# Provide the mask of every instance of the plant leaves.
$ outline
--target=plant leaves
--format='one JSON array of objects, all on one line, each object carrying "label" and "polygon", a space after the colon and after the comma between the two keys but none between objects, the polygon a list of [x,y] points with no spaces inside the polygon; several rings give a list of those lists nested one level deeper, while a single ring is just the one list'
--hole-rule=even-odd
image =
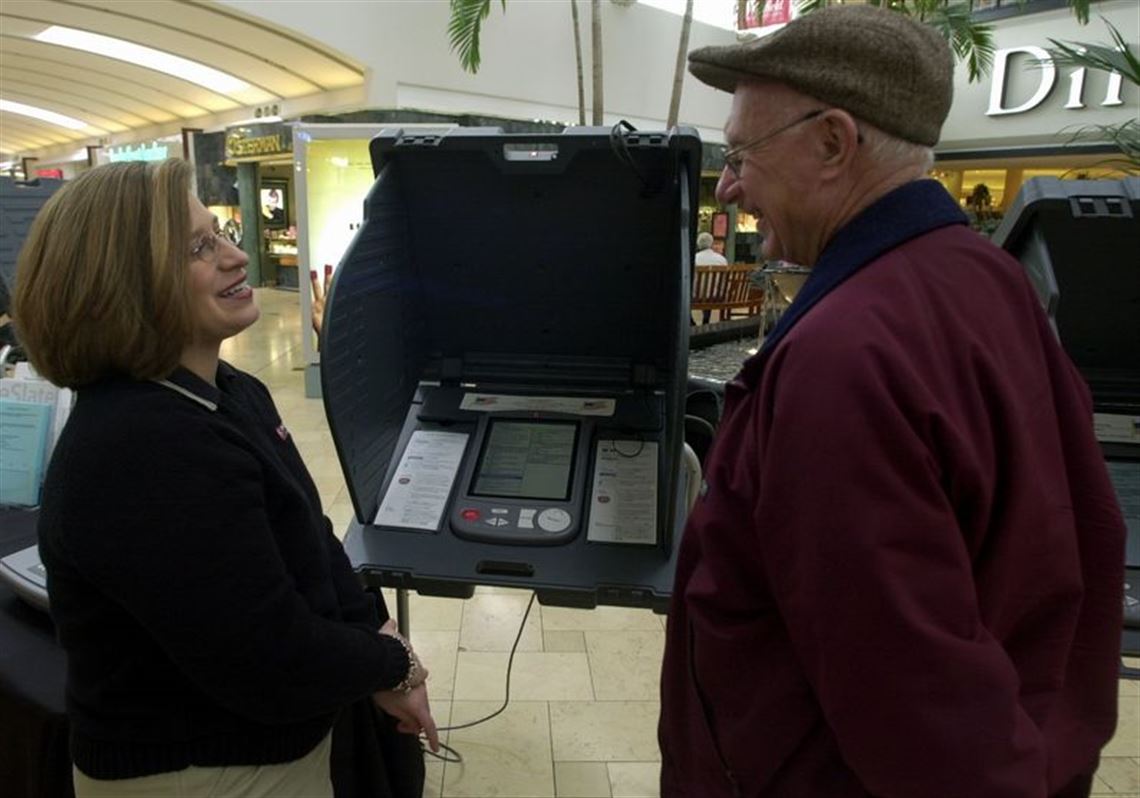
[{"label": "plant leaves", "polygon": [[[450,0],[450,17],[448,25],[448,32],[451,50],[457,52],[462,68],[472,73],[477,73],[481,62],[479,47],[482,21],[490,14],[491,0]],[[503,9],[505,13],[505,0],[501,0]]]}]

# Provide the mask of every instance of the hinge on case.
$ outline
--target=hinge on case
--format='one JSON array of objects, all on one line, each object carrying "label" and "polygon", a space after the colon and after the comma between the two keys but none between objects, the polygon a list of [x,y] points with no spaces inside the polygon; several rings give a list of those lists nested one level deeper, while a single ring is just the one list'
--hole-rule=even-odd
[{"label": "hinge on case", "polygon": [[1097,218],[1101,217],[1120,218],[1132,218],[1132,212],[1130,204],[1122,197],[1078,197],[1070,197],[1070,208],[1074,218]]},{"label": "hinge on case", "polygon": [[632,367],[631,376],[631,381],[634,387],[653,387],[656,383],[656,370],[654,366],[650,364],[638,364],[634,363]]},{"label": "hinge on case", "polygon": [[461,381],[463,374],[463,358],[443,358],[440,365],[440,380],[441,384],[457,384]]}]

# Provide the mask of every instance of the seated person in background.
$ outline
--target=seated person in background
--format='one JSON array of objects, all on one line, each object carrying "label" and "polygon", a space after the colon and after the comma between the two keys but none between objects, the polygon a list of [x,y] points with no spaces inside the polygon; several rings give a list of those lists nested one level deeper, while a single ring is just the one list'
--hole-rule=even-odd
[{"label": "seated person in background", "polygon": [[[247,255],[219,234],[218,221],[190,192],[191,165],[173,159],[159,163],[115,163],[91,169],[59,190],[39,212],[20,255],[12,314],[31,364],[52,383],[78,389],[78,400],[56,447],[46,476],[38,531],[54,621],[68,658],[67,697],[76,796],[229,795],[239,782],[245,796],[333,796],[334,722],[373,700],[409,735],[425,732],[433,749],[438,745],[421,666],[407,641],[397,635],[381,602],[361,589],[322,509],[319,494],[264,384],[219,359],[221,343],[255,323],[260,314],[246,280]],[[422,784],[422,757],[415,737],[399,736],[413,750],[387,766],[390,784],[405,777]]]},{"label": "seated person in background", "polygon": [[[727,259],[713,249],[714,237],[708,232],[702,232],[697,235],[696,240],[697,251],[695,257],[695,266],[722,266],[727,265]],[[711,310],[703,310],[702,324],[708,324],[711,318]]]}]

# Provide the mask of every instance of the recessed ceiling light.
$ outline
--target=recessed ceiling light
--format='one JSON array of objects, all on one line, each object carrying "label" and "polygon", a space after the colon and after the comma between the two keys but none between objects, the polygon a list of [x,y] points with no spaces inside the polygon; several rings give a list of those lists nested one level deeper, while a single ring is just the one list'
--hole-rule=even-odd
[{"label": "recessed ceiling light", "polygon": [[0,99],[0,110],[34,118],[56,125],[76,130],[83,130],[89,127],[87,123],[71,117],[44,109],[17,102]]},{"label": "recessed ceiling light", "polygon": [[52,26],[33,37],[38,41],[77,49],[119,60],[161,72],[196,84],[222,94],[230,94],[250,88],[250,84],[228,74],[191,60],[169,53],[113,37],[60,26]]}]

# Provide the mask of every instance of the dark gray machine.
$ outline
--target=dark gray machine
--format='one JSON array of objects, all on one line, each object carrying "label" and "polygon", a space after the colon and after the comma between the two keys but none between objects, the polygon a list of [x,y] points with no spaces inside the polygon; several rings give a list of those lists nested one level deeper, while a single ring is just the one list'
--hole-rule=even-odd
[{"label": "dark gray machine", "polygon": [[[62,184],[63,180],[43,179],[22,182],[0,175],[0,315],[7,314],[14,285],[18,254],[38,212],[50,197]],[[47,609],[46,575],[39,558],[37,545],[33,545],[0,558],[0,582],[12,588],[16,594],[38,608]],[[6,364],[22,358],[11,323],[0,324],[0,375],[3,375]],[[16,528],[38,515],[38,509],[0,507],[0,528]]]},{"label": "dark gray machine", "polygon": [[[992,240],[1017,257],[1025,266],[1065,348],[1090,386],[1093,399],[1097,432],[1127,525],[1124,652],[1140,657],[1140,177],[1119,180],[1063,181],[1053,178],[1033,178],[1025,183]],[[1140,670],[1124,669],[1126,675],[1140,679]]]},{"label": "dark gray machine", "polygon": [[617,128],[573,128],[561,134],[504,134],[499,129],[468,128],[441,135],[383,133],[369,145],[376,180],[365,201],[364,221],[335,274],[326,306],[321,351],[321,380],[327,415],[355,511],[344,547],[367,583],[453,597],[470,597],[477,583],[532,588],[543,603],[587,607],[610,604],[666,609],[685,510],[686,474],[682,453],[689,324],[688,301],[701,146],[695,131],[641,132]]},{"label": "dark gray machine", "polygon": [[[35,217],[51,195],[63,184],[62,180],[41,178],[26,182],[17,181],[5,176],[0,176],[0,314],[9,313],[9,296],[13,289],[18,255]],[[9,329],[0,330],[0,345],[13,343]]]}]

